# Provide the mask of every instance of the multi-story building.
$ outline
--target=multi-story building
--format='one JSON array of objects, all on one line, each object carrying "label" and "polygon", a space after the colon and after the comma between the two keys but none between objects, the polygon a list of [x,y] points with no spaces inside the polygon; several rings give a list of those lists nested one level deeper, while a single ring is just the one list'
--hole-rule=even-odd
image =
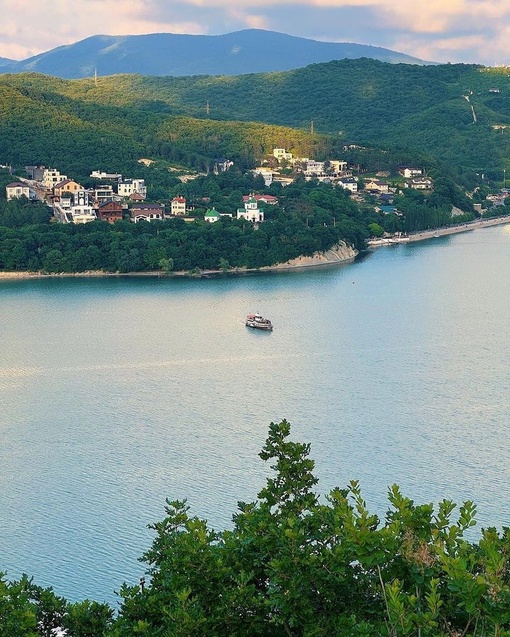
[{"label": "multi-story building", "polygon": [[44,170],[42,180],[42,185],[48,189],[53,189],[55,185],[67,179],[67,175],[63,175],[56,169],[48,168]]},{"label": "multi-story building", "polygon": [[186,213],[186,198],[178,196],[172,199],[170,203],[170,214],[174,216],[185,215]]},{"label": "multi-story building", "polygon": [[117,191],[118,195],[124,198],[127,198],[136,193],[145,199],[147,195],[147,190],[144,179],[128,179],[124,180],[119,180],[117,187]]}]

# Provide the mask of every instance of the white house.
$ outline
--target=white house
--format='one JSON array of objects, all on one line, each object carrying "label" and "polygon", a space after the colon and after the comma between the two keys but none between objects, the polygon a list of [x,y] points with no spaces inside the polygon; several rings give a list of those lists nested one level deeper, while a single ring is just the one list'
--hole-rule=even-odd
[{"label": "white house", "polygon": [[306,164],[306,170],[304,171],[307,176],[320,175],[324,173],[325,167],[325,162],[322,161],[308,160]]},{"label": "white house", "polygon": [[273,156],[280,162],[284,160],[291,161],[293,157],[293,153],[287,152],[285,148],[274,148],[273,151]]},{"label": "white house", "polygon": [[73,222],[77,224],[89,223],[97,219],[96,214],[92,206],[81,206],[72,206],[70,210],[72,217]]},{"label": "white house", "polygon": [[177,196],[172,199],[170,203],[170,211],[171,215],[176,215],[174,216],[182,215],[186,215],[186,205],[187,201],[186,198]]},{"label": "white house", "polygon": [[163,207],[159,204],[153,203],[146,203],[142,204],[133,204],[130,211],[131,220],[135,222],[142,221],[149,221],[162,220],[164,215]]},{"label": "white house", "polygon": [[74,223],[87,223],[96,220],[97,216],[89,197],[89,193],[85,190],[81,190],[74,193],[73,192],[72,203],[68,210]]},{"label": "white house", "polygon": [[258,208],[258,203],[256,199],[252,196],[244,203],[244,209],[237,209],[237,219],[244,219],[253,223],[264,222],[264,212]]},{"label": "white house", "polygon": [[432,187],[432,180],[428,178],[423,178],[417,177],[412,179],[411,179],[404,184],[406,188],[410,188],[420,190],[430,190]]},{"label": "white house", "polygon": [[423,175],[423,170],[424,169],[411,167],[404,166],[399,168],[399,172],[403,177],[407,179],[415,177],[418,177]]},{"label": "white house", "polygon": [[214,223],[219,220],[221,215],[216,211],[214,207],[212,209],[208,209],[206,213],[205,212],[204,220],[209,223]]},{"label": "white house", "polygon": [[21,197],[25,197],[30,200],[34,200],[38,199],[36,192],[27,184],[23,182],[12,182],[6,186],[6,195],[7,201]]},{"label": "white house", "polygon": [[102,179],[122,180],[122,175],[117,173],[109,173],[102,171],[101,171],[96,170],[91,172],[90,176],[91,178]]},{"label": "white house", "polygon": [[255,175],[260,175],[262,176],[264,180],[265,186],[270,186],[273,180],[273,171],[271,168],[265,167],[258,167],[254,169],[253,168],[252,173]]},{"label": "white house", "polygon": [[117,187],[117,192],[119,196],[127,198],[136,193],[145,199],[147,195],[147,190],[144,179],[127,179],[125,180],[119,180]]},{"label": "white house", "polygon": [[347,171],[347,162],[343,160],[329,160],[330,170],[336,174],[343,173]]},{"label": "white house", "polygon": [[358,190],[358,184],[357,180],[353,177],[345,177],[337,180],[336,183],[339,186],[355,194]]}]

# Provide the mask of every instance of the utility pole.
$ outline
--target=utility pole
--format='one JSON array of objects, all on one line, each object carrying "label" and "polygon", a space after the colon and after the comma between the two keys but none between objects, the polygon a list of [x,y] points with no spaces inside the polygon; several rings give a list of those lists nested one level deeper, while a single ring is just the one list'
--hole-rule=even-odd
[{"label": "utility pole", "polygon": [[210,113],[210,109],[209,100],[207,100],[206,105],[206,114],[209,115]]},{"label": "utility pole", "polygon": [[95,67],[94,76],[94,82],[96,87],[98,86],[97,79],[97,67]]},{"label": "utility pole", "polygon": [[311,120],[310,133],[313,134],[314,134],[314,124],[313,120]]}]

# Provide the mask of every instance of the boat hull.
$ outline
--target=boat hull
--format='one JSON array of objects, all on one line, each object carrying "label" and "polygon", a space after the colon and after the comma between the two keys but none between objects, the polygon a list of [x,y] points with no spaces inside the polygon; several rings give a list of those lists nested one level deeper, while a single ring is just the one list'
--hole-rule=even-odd
[{"label": "boat hull", "polygon": [[266,331],[272,331],[273,327],[271,321],[262,317],[262,316],[258,314],[252,315],[251,314],[246,317],[245,325],[250,328],[255,329]]},{"label": "boat hull", "polygon": [[267,331],[272,331],[273,328],[271,324],[260,324],[248,321],[246,321],[245,325],[250,328],[255,329],[257,329]]}]

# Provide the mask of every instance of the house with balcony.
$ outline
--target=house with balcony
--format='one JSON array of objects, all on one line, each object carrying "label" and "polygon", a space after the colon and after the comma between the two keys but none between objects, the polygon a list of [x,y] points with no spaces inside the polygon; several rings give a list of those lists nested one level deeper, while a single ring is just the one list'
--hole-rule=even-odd
[{"label": "house with balcony", "polygon": [[147,190],[144,179],[127,179],[123,180],[119,180],[117,184],[117,193],[120,197],[124,198],[128,198],[132,195],[136,193],[137,194],[145,199],[147,195]]},{"label": "house with balcony", "polygon": [[120,199],[116,193],[115,193],[111,184],[107,184],[98,186],[90,191],[90,195],[96,206],[98,206],[108,201],[117,201]]},{"label": "house with balcony", "polygon": [[49,190],[53,190],[54,186],[59,183],[67,179],[67,175],[63,175],[56,169],[48,168],[44,170],[42,180],[42,185]]},{"label": "house with balcony", "polygon": [[100,220],[105,221],[109,223],[114,223],[123,219],[123,210],[122,206],[120,202],[112,201],[106,201],[98,206],[97,211],[97,216]]},{"label": "house with balcony", "polygon": [[293,157],[293,153],[287,152],[285,148],[273,148],[273,156],[279,161],[277,162],[286,161],[292,161]]},{"label": "house with balcony", "polygon": [[170,214],[173,216],[180,216],[185,215],[187,211],[186,207],[187,201],[184,197],[177,196],[172,199],[170,203]]},{"label": "house with balcony", "polygon": [[404,187],[419,190],[431,190],[433,181],[429,178],[421,177],[415,177],[405,182]]},{"label": "house with balcony", "polygon": [[306,168],[304,174],[308,177],[323,175],[325,171],[325,161],[308,160],[306,163]]}]

